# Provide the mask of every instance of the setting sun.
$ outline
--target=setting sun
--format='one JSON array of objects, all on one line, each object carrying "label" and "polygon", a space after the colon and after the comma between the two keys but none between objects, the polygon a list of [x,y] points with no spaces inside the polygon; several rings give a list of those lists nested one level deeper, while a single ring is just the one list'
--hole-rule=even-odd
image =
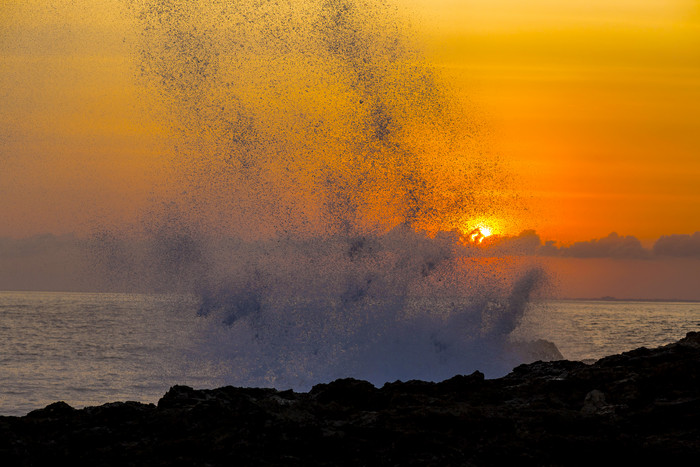
[{"label": "setting sun", "polygon": [[484,239],[492,234],[490,228],[486,227],[478,227],[470,233],[470,240],[475,243],[482,243]]},{"label": "setting sun", "polygon": [[480,225],[469,231],[468,236],[468,242],[481,244],[486,238],[493,235],[493,231],[491,227],[482,225]]},{"label": "setting sun", "polygon": [[487,238],[504,234],[504,227],[501,220],[493,218],[478,218],[464,224],[461,230],[465,243],[480,244]]}]

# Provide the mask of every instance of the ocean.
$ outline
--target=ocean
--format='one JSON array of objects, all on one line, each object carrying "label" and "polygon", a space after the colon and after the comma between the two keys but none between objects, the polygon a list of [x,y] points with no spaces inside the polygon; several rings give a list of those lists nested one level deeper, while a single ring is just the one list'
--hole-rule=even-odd
[{"label": "ocean", "polygon": [[[235,364],[229,353],[219,351],[219,344],[212,336],[212,319],[196,314],[201,304],[193,297],[164,295],[31,292],[0,292],[0,415],[21,415],[59,400],[81,407],[122,400],[132,400],[155,403],[172,385],[181,384],[205,388],[237,383],[229,367]],[[531,304],[511,337],[518,340],[545,339],[555,343],[565,358],[572,360],[591,360],[643,346],[654,347],[672,342],[684,336],[686,332],[700,329],[700,303],[569,300]],[[465,368],[464,373],[470,373],[474,368]]]}]

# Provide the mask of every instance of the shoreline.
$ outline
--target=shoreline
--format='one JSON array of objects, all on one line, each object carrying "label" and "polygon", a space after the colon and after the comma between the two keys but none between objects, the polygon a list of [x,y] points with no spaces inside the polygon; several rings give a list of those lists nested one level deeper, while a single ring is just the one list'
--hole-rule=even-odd
[{"label": "shoreline", "polygon": [[362,380],[344,379],[314,386],[308,393],[259,388],[225,387],[200,391],[186,386],[173,386],[156,404],[117,402],[77,410],[60,401],[21,417],[0,416],[0,453],[14,465],[44,465],[61,460],[102,465],[229,465],[233,463],[252,465],[484,465],[516,462],[527,465],[579,465],[600,462],[674,463],[700,453],[700,332],[691,332],[678,342],[653,349],[642,348],[600,359],[592,365],[564,360],[520,365],[503,378],[487,379],[479,372],[454,377],[439,383],[416,381],[387,383],[379,389]]}]

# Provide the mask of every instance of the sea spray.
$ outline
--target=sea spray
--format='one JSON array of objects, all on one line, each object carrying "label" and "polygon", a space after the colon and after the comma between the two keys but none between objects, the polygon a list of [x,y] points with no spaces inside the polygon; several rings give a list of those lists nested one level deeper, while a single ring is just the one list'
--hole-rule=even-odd
[{"label": "sea spray", "polygon": [[238,1],[240,2],[197,1],[134,2],[143,34],[135,52],[145,101],[162,126],[170,130],[174,138],[171,162],[162,187],[154,187],[155,195],[168,212],[160,213],[154,208],[144,223],[168,224],[176,214],[176,224],[210,235],[233,235],[248,239],[292,235],[348,235],[386,231],[403,222],[432,233],[463,228],[478,218],[517,216],[520,205],[502,161],[487,147],[484,127],[469,108],[452,96],[413,38],[405,16],[389,2],[336,0],[301,2]]},{"label": "sea spray", "polygon": [[[155,186],[152,207],[130,232],[109,232],[108,264],[115,269],[136,268],[140,285],[158,290],[196,294],[199,318],[210,324],[202,354],[227,362],[227,379],[231,384],[303,388],[338,377],[353,376],[380,383],[397,379],[441,379],[478,369],[492,376],[503,374],[523,359],[508,340],[545,276],[521,257],[501,254],[505,250],[473,233],[484,220],[507,222],[517,217],[521,208],[508,171],[487,146],[484,127],[468,108],[454,98],[423,54],[403,11],[392,2],[355,0],[275,1],[242,0],[235,3],[211,0],[158,2],[131,0],[130,8],[142,33],[134,53],[144,97],[153,114],[171,134],[174,146],[160,186]],[[128,235],[139,236],[139,253],[116,254],[113,239]]]},{"label": "sea spray", "polygon": [[430,238],[405,226],[400,226],[384,235],[362,239],[363,248],[358,251],[357,242],[309,241],[304,245],[252,245],[239,249],[241,269],[232,268],[228,280],[220,275],[213,278],[214,285],[200,290],[200,313],[212,322],[209,352],[232,362],[231,375],[237,383],[283,387],[307,388],[316,382],[351,376],[369,380],[377,384],[398,379],[442,380],[456,374],[480,369],[490,376],[502,375],[523,360],[508,338],[526,309],[530,296],[542,282],[541,271],[513,260],[498,260],[470,255],[470,249],[449,238]]}]

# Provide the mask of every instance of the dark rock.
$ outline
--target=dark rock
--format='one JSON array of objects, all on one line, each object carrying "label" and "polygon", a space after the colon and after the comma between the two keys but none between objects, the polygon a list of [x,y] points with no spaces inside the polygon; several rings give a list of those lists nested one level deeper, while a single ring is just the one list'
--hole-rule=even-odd
[{"label": "dark rock", "polygon": [[5,465],[43,465],[67,463],[82,465],[452,465],[528,465],[653,464],[674,465],[700,454],[700,333],[691,333],[676,343],[655,349],[639,349],[602,359],[591,365],[569,361],[537,362],[519,366],[502,379],[486,380],[481,372],[456,376],[440,383],[417,381],[387,383],[380,389],[367,382],[348,378],[314,386],[308,394],[271,389],[226,387],[201,391],[185,386],[173,386],[156,405],[121,401],[77,410],[60,401],[22,417],[0,417],[0,457]]},{"label": "dark rock", "polygon": [[63,401],[59,401],[49,405],[42,409],[38,409],[30,412],[26,417],[33,418],[57,418],[69,416],[73,415],[76,409],[75,409],[65,402]]},{"label": "dark rock", "polygon": [[515,352],[521,359],[524,363],[529,363],[537,361],[547,361],[564,360],[563,356],[557,347],[553,342],[542,339],[536,339],[538,340],[521,342],[523,341],[514,342],[509,346],[511,350]]},{"label": "dark rock", "polygon": [[469,375],[457,375],[440,383],[437,385],[440,390],[450,392],[456,392],[465,391],[480,387],[486,378],[483,373],[479,371],[476,371]]},{"label": "dark rock", "polygon": [[317,402],[323,404],[333,404],[351,409],[363,409],[367,410],[376,409],[379,404],[381,404],[380,391],[373,385],[366,381],[349,378],[344,378],[329,383],[315,385],[308,394]]}]

